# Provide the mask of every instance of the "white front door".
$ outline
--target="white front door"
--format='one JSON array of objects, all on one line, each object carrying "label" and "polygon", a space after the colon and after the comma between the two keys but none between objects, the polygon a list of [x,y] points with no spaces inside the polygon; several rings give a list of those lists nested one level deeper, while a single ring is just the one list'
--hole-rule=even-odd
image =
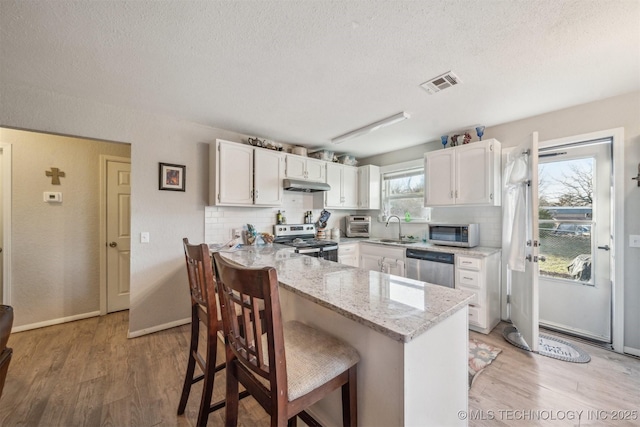
[{"label": "white front door", "polygon": [[131,163],[116,161],[107,161],[107,234],[107,312],[124,310],[129,308],[130,260],[130,210],[131,188]]},{"label": "white front door", "polygon": [[611,138],[601,140],[571,143],[558,146],[546,146],[540,149],[539,165],[541,253],[547,260],[540,264],[540,325],[607,343],[611,343],[611,317],[612,295],[611,266],[611,193],[612,183]]},{"label": "white front door", "polygon": [[512,150],[507,159],[505,170],[503,208],[503,249],[507,265],[507,290],[510,318],[531,351],[538,352],[539,321],[538,316],[538,240],[538,188],[537,169],[538,133],[534,132],[529,142]]}]

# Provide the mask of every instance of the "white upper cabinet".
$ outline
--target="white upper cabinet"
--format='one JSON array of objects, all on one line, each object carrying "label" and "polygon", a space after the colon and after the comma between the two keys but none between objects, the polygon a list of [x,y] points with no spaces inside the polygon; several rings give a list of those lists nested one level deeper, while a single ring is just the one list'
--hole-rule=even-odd
[{"label": "white upper cabinet", "polygon": [[358,166],[358,209],[380,209],[380,195],[381,189],[380,185],[381,181],[380,168],[374,165]]},{"label": "white upper cabinet", "polygon": [[331,189],[325,193],[325,207],[337,209],[353,209],[357,208],[358,186],[358,168],[336,163],[326,163],[326,182],[330,185]]},{"label": "white upper cabinet", "polygon": [[225,206],[252,206],[256,205],[271,206],[278,206],[282,204],[283,193],[284,163],[284,153],[277,152],[233,142],[221,140],[216,140],[215,144],[210,144],[210,205]]},{"label": "white upper cabinet", "polygon": [[478,205],[486,205],[499,206],[501,202],[501,195],[500,160],[501,146],[500,142],[494,139],[490,139],[456,147],[425,153],[425,206]]},{"label": "white upper cabinet", "polygon": [[305,180],[317,182],[326,182],[325,167],[326,162],[306,157],[288,154],[290,155],[286,155],[286,177],[289,178]]},{"label": "white upper cabinet", "polygon": [[254,204],[265,206],[278,206],[282,204],[283,196],[283,183],[285,167],[285,155],[280,152],[269,150],[256,148],[254,152]]}]

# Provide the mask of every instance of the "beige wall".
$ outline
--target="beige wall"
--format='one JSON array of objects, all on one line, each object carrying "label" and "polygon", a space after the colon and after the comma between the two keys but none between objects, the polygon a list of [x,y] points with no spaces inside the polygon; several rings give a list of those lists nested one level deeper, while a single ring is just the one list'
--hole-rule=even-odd
[{"label": "beige wall", "polygon": [[640,161],[640,92],[632,93],[574,107],[489,128],[485,132],[486,137],[494,137],[501,141],[504,147],[517,146],[530,138],[531,131],[539,131],[539,141],[549,140],[616,128],[623,127],[625,140],[624,145],[625,160],[623,165],[614,165],[614,168],[624,168],[624,206],[616,206],[615,209],[624,209],[625,219],[624,227],[625,251],[622,261],[624,265],[624,294],[625,304],[624,312],[625,346],[640,351],[640,285],[640,248],[629,248],[628,243],[628,234],[640,234],[640,188],[630,178],[637,175]]},{"label": "beige wall", "polygon": [[[121,108],[21,86],[5,85],[0,87],[3,98],[0,108],[0,125],[132,143],[132,247],[130,333],[138,334],[169,326],[190,315],[180,240],[184,236],[197,241],[204,239],[205,208],[208,192],[208,143],[218,138],[239,141],[242,136],[235,133],[182,121],[150,113]],[[496,137],[506,146],[516,145],[533,131],[538,129],[542,140],[624,126],[626,141],[625,175],[626,179],[625,234],[640,234],[640,192],[631,180],[640,161],[640,92],[633,93],[487,129],[486,138]],[[640,266],[638,249],[628,249],[625,255],[626,345],[640,349],[640,306]],[[157,168],[160,161],[187,165],[187,189],[185,193],[157,191]],[[389,163],[415,159],[424,148],[438,147],[435,141],[420,147],[395,153]],[[151,232],[150,244],[139,244],[140,231]]]},{"label": "beige wall", "polygon": [[[540,115],[492,127],[486,129],[484,139],[495,138],[501,141],[503,148],[517,146],[529,140],[532,132],[539,131],[539,141],[555,139],[622,127],[625,133],[625,159],[623,165],[613,165],[624,169],[624,206],[615,209],[624,209],[625,219],[624,223],[625,253],[621,260],[624,264],[625,312],[625,334],[624,345],[640,352],[640,281],[640,249],[628,247],[628,234],[640,234],[640,188],[630,178],[637,175],[640,161],[640,91],[627,94]],[[376,156],[361,160],[363,164],[386,165],[415,159],[420,157],[422,153],[440,148],[437,140],[408,149],[396,151],[387,155]],[[451,213],[451,209],[434,208],[431,216],[434,221],[444,220]],[[491,208],[481,208],[480,222],[490,223]],[[477,217],[476,212],[471,212],[463,219],[470,221]],[[499,220],[500,211],[494,213]],[[499,228],[494,232],[502,233]],[[461,220],[458,215],[456,219]]]},{"label": "beige wall", "polygon": [[[99,311],[99,202],[99,156],[104,154],[130,158],[130,145],[111,143],[0,128],[0,142],[12,144],[12,302],[15,312],[15,327]],[[44,172],[55,166],[65,173],[66,177],[60,179],[62,185],[52,185],[51,180]],[[63,203],[43,203],[44,191],[62,192]]]},{"label": "beige wall", "polygon": [[[208,144],[218,138],[239,142],[245,136],[152,113],[123,108],[18,85],[7,85],[0,78],[0,91],[2,98],[0,105],[0,126],[4,126],[114,141],[131,143],[132,174],[131,283],[129,330],[133,336],[168,327],[189,320],[190,312],[188,288],[181,242],[183,236],[197,242],[204,239],[204,212],[208,194]],[[186,192],[158,191],[158,162],[165,162],[186,165]],[[142,231],[150,232],[150,243],[142,244],[139,237]]]}]

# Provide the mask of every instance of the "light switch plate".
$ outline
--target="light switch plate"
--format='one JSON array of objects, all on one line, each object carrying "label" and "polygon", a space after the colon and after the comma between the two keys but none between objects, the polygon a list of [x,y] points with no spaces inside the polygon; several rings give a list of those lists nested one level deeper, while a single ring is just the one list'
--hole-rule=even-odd
[{"label": "light switch plate", "polygon": [[149,232],[141,232],[140,235],[140,242],[143,243],[149,243],[150,239],[150,235]]},{"label": "light switch plate", "polygon": [[632,247],[640,248],[640,235],[629,235],[629,246]]}]

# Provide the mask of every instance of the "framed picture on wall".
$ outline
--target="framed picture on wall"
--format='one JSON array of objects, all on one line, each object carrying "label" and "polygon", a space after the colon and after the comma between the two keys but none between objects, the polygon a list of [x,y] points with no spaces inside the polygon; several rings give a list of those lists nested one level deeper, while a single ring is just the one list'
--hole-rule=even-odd
[{"label": "framed picture on wall", "polygon": [[163,163],[159,163],[159,190],[178,191],[185,191],[185,182],[186,166],[182,165]]}]

